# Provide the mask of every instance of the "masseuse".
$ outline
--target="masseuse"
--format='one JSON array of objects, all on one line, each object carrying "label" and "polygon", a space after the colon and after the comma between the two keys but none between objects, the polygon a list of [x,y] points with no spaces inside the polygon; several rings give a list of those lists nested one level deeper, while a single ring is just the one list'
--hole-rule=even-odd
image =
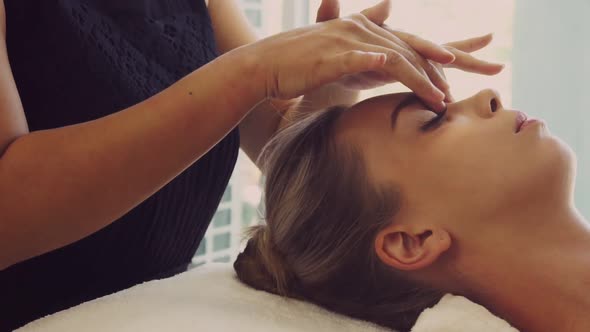
[{"label": "masseuse", "polygon": [[389,1],[383,1],[359,14],[340,19],[337,0],[323,1],[317,15],[320,23],[258,41],[235,2],[228,0],[109,0],[0,0],[0,309],[0,331],[14,329],[32,320],[149,280],[168,277],[186,270],[220,201],[235,164],[239,147],[254,160],[264,144],[293,110],[313,111],[334,104],[350,104],[356,100],[359,88],[370,88],[399,80],[438,112],[451,97],[441,64],[486,74],[496,74],[502,67],[472,58],[467,52],[485,46],[492,37],[488,36],[441,46],[412,35],[387,28],[383,23],[389,14]]}]

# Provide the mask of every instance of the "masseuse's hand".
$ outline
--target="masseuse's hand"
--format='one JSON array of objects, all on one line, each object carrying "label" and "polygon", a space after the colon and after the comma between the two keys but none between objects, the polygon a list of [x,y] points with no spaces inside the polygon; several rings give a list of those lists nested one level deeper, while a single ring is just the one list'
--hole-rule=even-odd
[{"label": "masseuse's hand", "polygon": [[[453,101],[446,79],[443,68],[453,68],[486,75],[495,75],[503,69],[503,65],[489,62],[478,59],[469,54],[486,46],[492,41],[492,34],[479,37],[448,43],[441,46],[412,34],[392,29],[383,23],[390,15],[390,7],[388,1],[384,1],[376,6],[361,12],[374,24],[373,29],[384,30],[379,33],[391,41],[390,48],[404,57],[424,77],[429,80],[445,93],[445,102]],[[381,70],[374,70],[345,76],[338,82],[348,88],[357,89],[369,89],[396,82],[396,78]],[[339,18],[339,0],[323,0],[317,13],[317,22],[323,22]],[[418,96],[422,97],[421,91],[417,91],[412,88],[411,80],[417,80],[415,70],[409,70],[411,75],[398,75],[400,82],[413,90]],[[441,47],[452,53],[454,57],[453,61],[442,61],[439,57]],[[407,66],[400,70],[408,70]]]},{"label": "masseuse's hand", "polygon": [[[491,42],[493,37],[491,33],[483,36],[447,43],[442,46],[452,52],[455,56],[456,60],[451,63],[443,65],[437,63],[433,63],[437,68],[441,72],[444,74],[443,68],[454,68],[469,72],[487,75],[494,75],[499,73],[504,67],[504,65],[485,61],[474,57],[470,53],[486,47]],[[450,93],[447,93],[446,102],[452,102],[453,100]]]},{"label": "masseuse's hand", "polygon": [[[297,97],[329,83],[337,82],[347,75],[356,74],[370,71],[379,73],[391,81],[401,81],[435,109],[441,110],[444,106],[445,94],[441,91],[445,86],[436,87],[444,80],[432,65],[426,61],[416,61],[411,57],[406,45],[395,35],[379,27],[386,17],[382,12],[390,3],[386,0],[360,14],[335,19],[275,35],[235,50],[240,54],[254,60],[257,64],[256,77],[262,77],[267,98],[275,98],[288,99]],[[454,59],[454,55],[441,46],[425,41],[416,43],[418,48],[425,53],[427,58],[440,63],[451,63]]]}]

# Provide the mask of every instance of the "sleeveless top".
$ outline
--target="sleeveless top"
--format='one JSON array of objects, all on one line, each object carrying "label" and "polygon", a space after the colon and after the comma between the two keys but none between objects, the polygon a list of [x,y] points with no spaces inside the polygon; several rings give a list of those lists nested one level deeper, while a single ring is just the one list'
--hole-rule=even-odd
[{"label": "sleeveless top", "polygon": [[[7,20],[7,46],[12,69],[31,131],[55,128],[96,119],[127,108],[157,93],[216,57],[216,47],[210,19],[204,0],[4,0]],[[236,126],[219,144],[155,194],[109,226],[75,243],[10,267],[0,272],[0,331],[12,330],[38,318],[152,279],[168,277],[186,270],[218,206],[236,162],[239,146],[239,133]]]}]

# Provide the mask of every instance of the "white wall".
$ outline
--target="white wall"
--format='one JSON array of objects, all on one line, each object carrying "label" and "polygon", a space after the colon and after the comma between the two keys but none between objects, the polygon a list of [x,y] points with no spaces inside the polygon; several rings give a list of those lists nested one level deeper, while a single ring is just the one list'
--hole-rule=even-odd
[{"label": "white wall", "polygon": [[586,217],[590,217],[590,32],[590,0],[567,0],[563,1],[545,0],[516,0],[513,57],[513,105],[534,117],[543,118],[548,124],[549,130],[562,139],[575,151],[578,158],[578,166],[575,196],[578,209]]}]

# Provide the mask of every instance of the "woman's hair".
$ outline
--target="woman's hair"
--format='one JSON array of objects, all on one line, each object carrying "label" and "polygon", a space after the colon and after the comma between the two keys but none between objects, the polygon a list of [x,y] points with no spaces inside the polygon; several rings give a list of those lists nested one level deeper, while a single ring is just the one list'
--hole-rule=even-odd
[{"label": "woman's hair", "polygon": [[247,233],[250,238],[244,251],[237,257],[234,267],[240,280],[253,288],[314,303],[333,311],[402,331],[409,331],[422,311],[438,302],[445,293],[411,280],[379,260],[375,252],[373,243],[378,232],[392,222],[400,206],[400,193],[393,184],[377,185],[370,180],[362,155],[356,147],[335,140],[335,123],[347,108],[335,107],[303,116],[275,135],[264,148],[259,158],[259,163],[266,176],[264,199],[266,225],[253,226]]}]

